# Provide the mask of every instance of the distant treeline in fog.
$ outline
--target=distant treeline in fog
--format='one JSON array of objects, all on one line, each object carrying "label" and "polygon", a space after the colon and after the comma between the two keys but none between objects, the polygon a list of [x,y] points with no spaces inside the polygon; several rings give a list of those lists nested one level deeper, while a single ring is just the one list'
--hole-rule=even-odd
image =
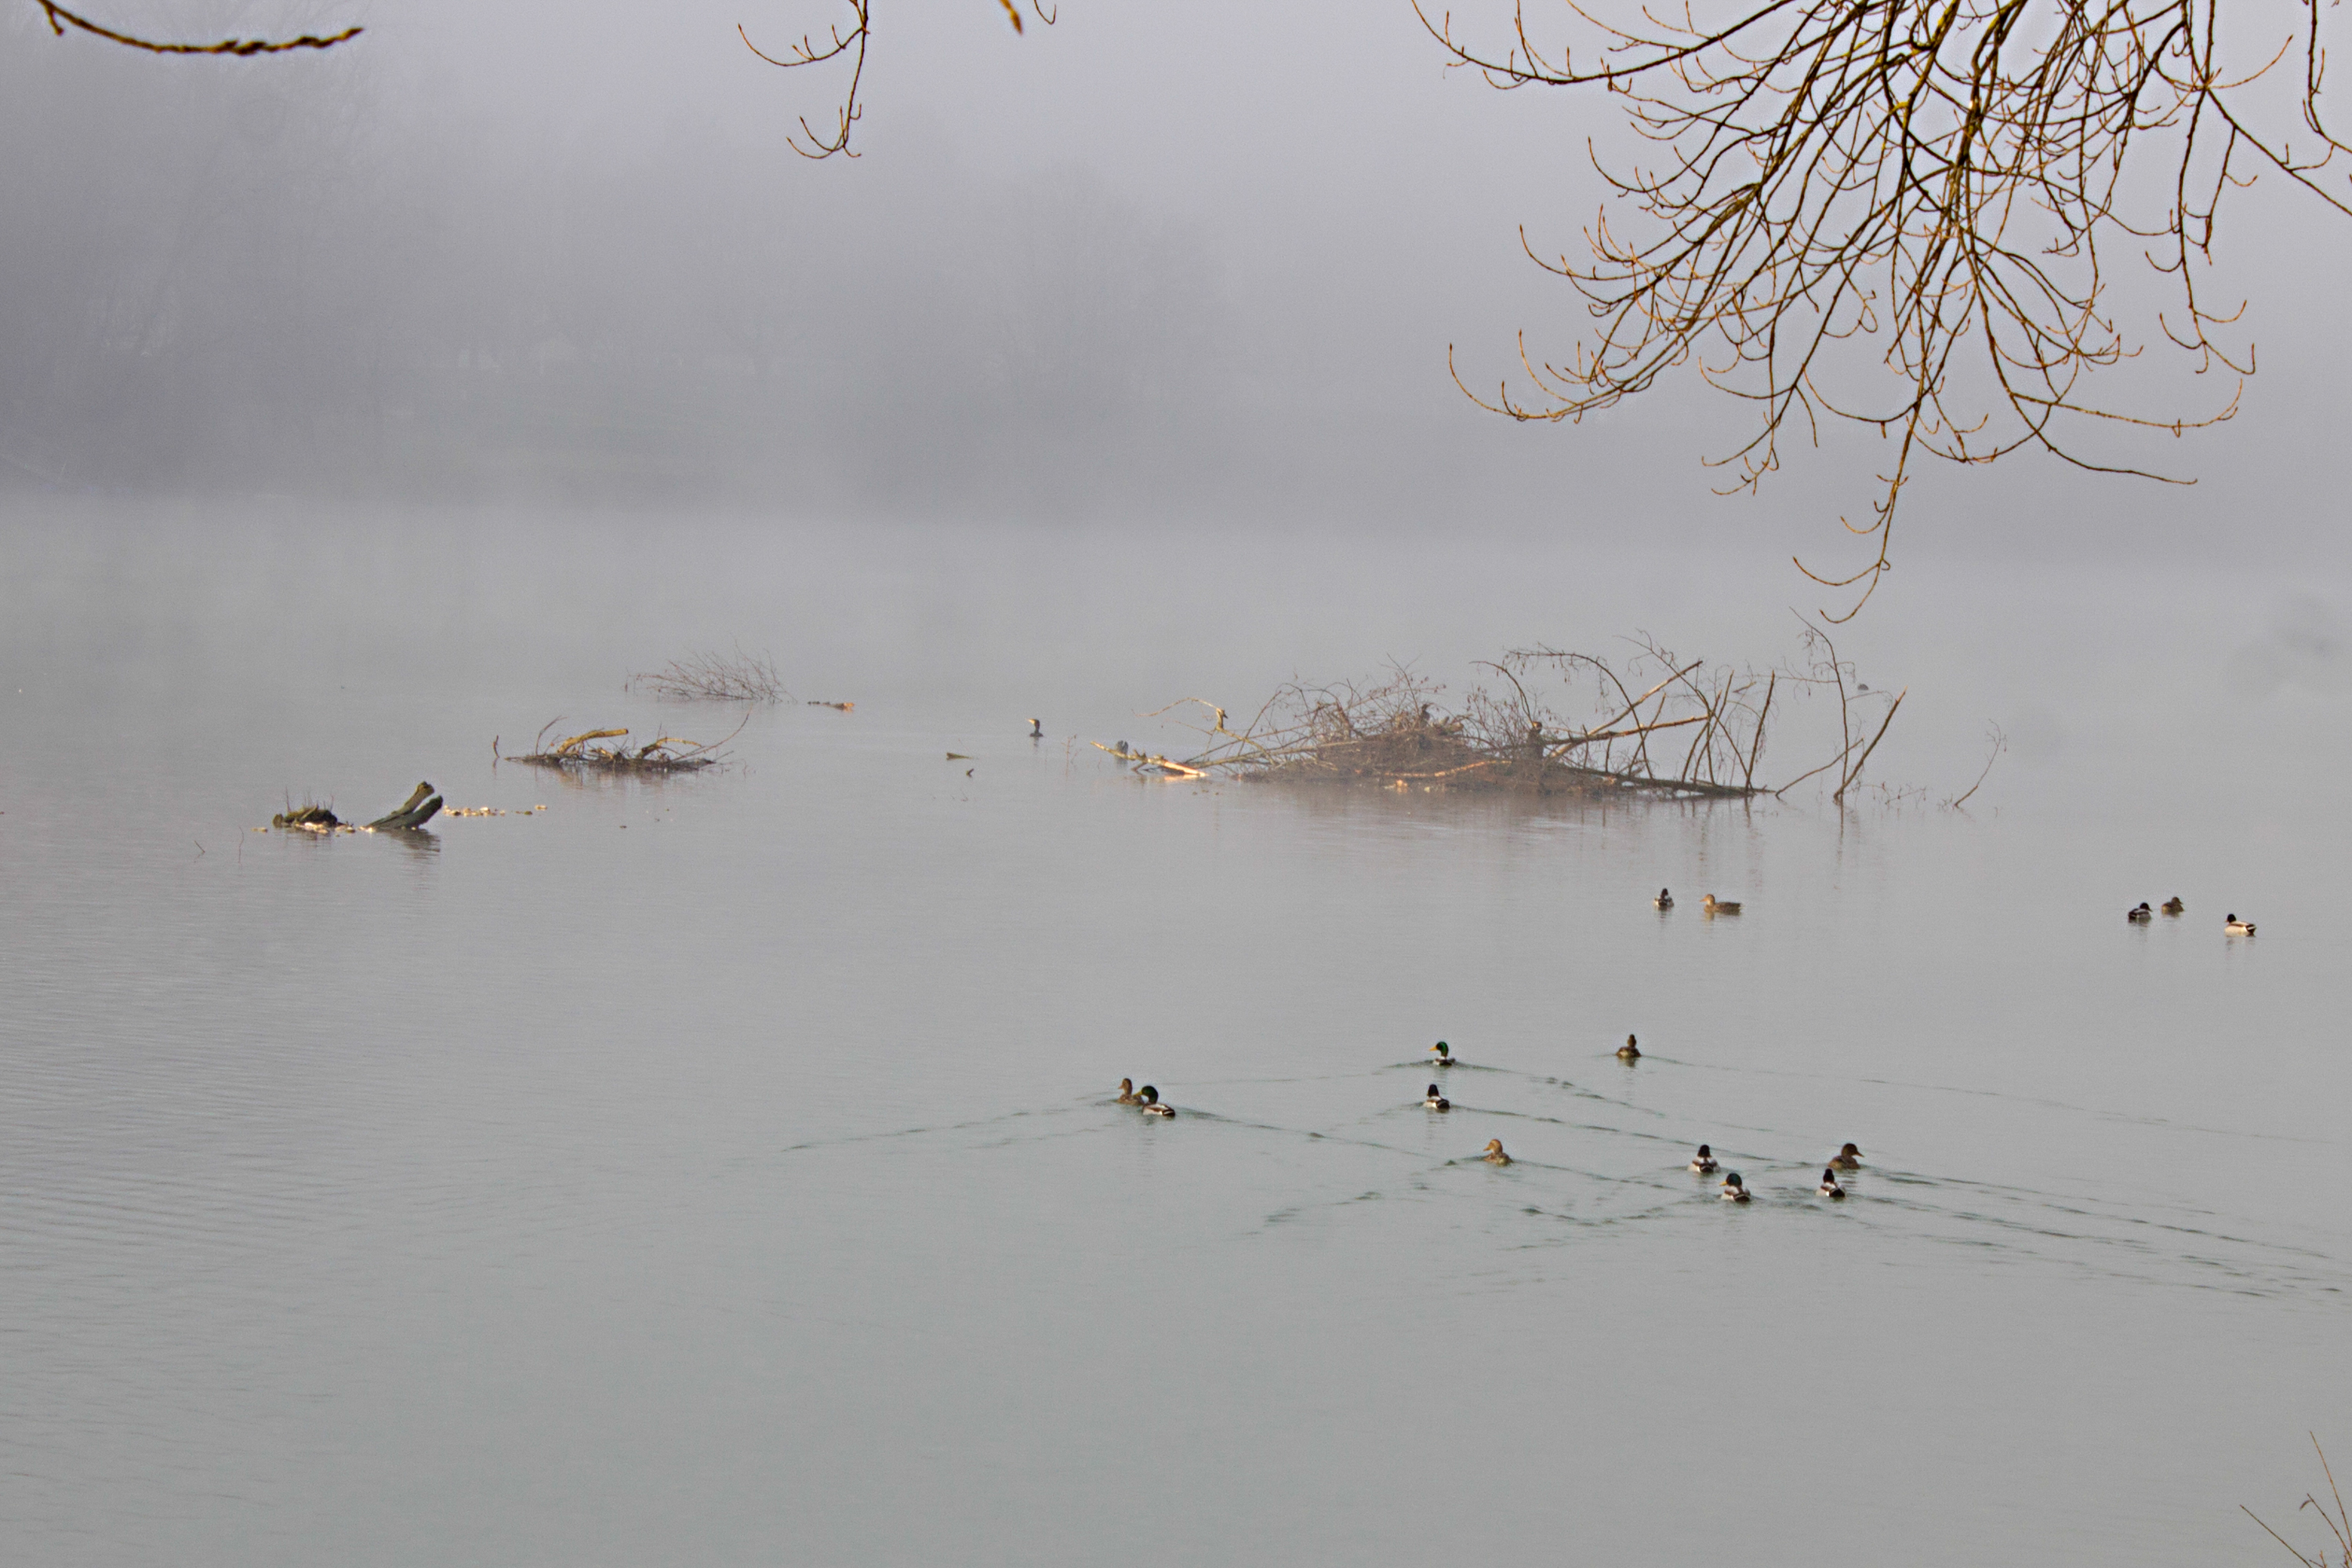
[{"label": "distant treeline in fog", "polygon": [[52,41],[29,7],[0,35],[0,466],[11,486],[78,491],[357,492],[435,498],[537,493],[573,500],[751,499],[787,490],[805,504],[1052,510],[1088,505],[1110,491],[1215,496],[1281,458],[1251,399],[1252,368],[1209,248],[1149,216],[1077,168],[1016,180],[974,178],[936,142],[825,167],[691,124],[654,146],[534,145],[408,104],[390,113],[375,58],[359,50],[219,68]]}]

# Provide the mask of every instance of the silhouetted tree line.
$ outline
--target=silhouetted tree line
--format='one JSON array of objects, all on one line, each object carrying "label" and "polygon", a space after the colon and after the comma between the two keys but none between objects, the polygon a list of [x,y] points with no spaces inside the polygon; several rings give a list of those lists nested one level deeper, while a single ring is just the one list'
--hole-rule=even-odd
[{"label": "silhouetted tree line", "polygon": [[1111,464],[1187,475],[1218,442],[1199,426],[1234,353],[1211,256],[1077,173],[1013,183],[978,178],[929,153],[774,193],[772,146],[717,147],[683,131],[671,146],[487,154],[460,127],[385,114],[369,60],[349,48],[231,71],[167,68],[123,49],[65,48],[23,36],[0,46],[0,136],[41,153],[0,162],[0,484],[62,489],[362,489],[454,496],[547,489],[575,496],[775,495],[1050,506],[1073,501]]}]

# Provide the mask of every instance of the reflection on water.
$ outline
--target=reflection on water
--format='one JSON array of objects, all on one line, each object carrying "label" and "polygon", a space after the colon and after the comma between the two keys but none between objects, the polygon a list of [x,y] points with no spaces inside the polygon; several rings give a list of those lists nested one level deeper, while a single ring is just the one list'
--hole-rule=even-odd
[{"label": "reflection on water", "polygon": [[[1038,703],[1006,696],[1057,679],[1025,643],[981,640],[943,694],[844,620],[793,652],[857,710],[758,712],[722,773],[581,782],[492,763],[489,736],[588,705],[651,728],[679,716],[613,689],[647,653],[616,639],[577,671],[453,615],[431,680],[382,681],[366,618],[310,630],[316,685],[282,682],[283,648],[240,653],[192,621],[182,650],[67,665],[29,598],[6,646],[17,724],[44,752],[0,762],[0,911],[11,1004],[0,1040],[0,1511],[40,1563],[1359,1562],[1491,1553],[1580,1560],[2216,1562],[2260,1551],[2234,1507],[2301,1496],[2303,1433],[2341,1415],[2340,1315],[2352,1265],[2334,1173],[2347,1079],[2326,884],[2346,831],[2315,791],[2246,803],[2182,782],[2084,801],[2073,777],[2020,767],[1989,811],[1827,813],[1812,801],[1707,807],[1139,783],[1069,740],[1139,731],[1128,668]],[[463,804],[551,810],[330,839],[252,831],[288,790],[370,798],[424,775]],[[213,565],[155,572],[183,602],[227,603],[254,563],[226,545]],[[1757,1194],[1736,1206],[1684,1166],[1702,1141]],[[1812,1195],[1825,1157],[1850,1139],[1865,1152],[1842,1204]],[[1110,1102],[1120,1077],[1154,1084],[1179,1113],[1162,1121]],[[143,647],[138,588],[86,607]],[[2179,891],[2189,913],[2139,929],[2121,910]],[[24,544],[60,581],[87,545]],[[1286,674],[1289,650],[1205,654]],[[2225,907],[2262,918],[2252,942],[2222,939]],[[528,593],[522,568],[478,591],[502,605]],[[1738,921],[1702,918],[1705,893],[1745,901]],[[2114,721],[2073,715],[2074,756]],[[2125,679],[2083,712],[2130,706]]]}]

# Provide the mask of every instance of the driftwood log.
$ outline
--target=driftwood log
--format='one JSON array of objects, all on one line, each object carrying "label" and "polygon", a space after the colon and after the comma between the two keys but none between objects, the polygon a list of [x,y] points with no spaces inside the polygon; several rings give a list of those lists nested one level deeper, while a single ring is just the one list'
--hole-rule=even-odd
[{"label": "driftwood log", "polygon": [[342,821],[331,807],[309,802],[273,816],[271,825],[275,827],[320,833],[350,833],[362,831],[395,831],[420,828],[443,809],[444,801],[428,782],[421,782],[402,805],[361,827]]},{"label": "driftwood log", "polygon": [[440,795],[434,793],[430,782],[421,782],[403,805],[366,825],[368,829],[376,831],[414,829],[421,827],[441,810],[444,803]]}]

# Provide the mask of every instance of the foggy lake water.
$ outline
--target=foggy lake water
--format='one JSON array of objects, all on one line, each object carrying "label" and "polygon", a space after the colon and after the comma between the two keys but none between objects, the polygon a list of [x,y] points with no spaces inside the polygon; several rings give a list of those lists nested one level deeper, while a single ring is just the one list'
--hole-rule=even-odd
[{"label": "foggy lake water", "polygon": [[[2274,1554],[2238,1505],[2280,1519],[2317,1479],[2305,1433],[2346,1436],[2343,966],[2329,921],[2346,844],[2335,588],[2305,578],[1948,572],[1875,607],[1843,645],[1863,675],[1912,689],[1880,773],[1933,798],[1694,806],[1139,782],[1086,742],[1175,741],[1138,710],[1197,693],[1243,710],[1296,669],[1350,674],[1398,657],[1451,681],[1515,641],[1596,647],[1639,625],[1718,658],[1783,656],[1787,612],[1687,560],[1502,540],[1128,534],[447,515],[317,520],[288,505],[131,514],[49,503],[16,511],[0,605],[12,742],[0,763],[0,915],[10,1004],[0,1027],[0,1505],[16,1560],[47,1563],[1295,1563],[1433,1560],[2211,1563]],[[580,783],[494,762],[554,716],[710,739],[740,714],[623,692],[629,672],[734,641],[775,655],[801,702],[752,712],[726,769],[666,782]],[[426,777],[455,805],[549,810],[329,840],[251,830],[306,792],[369,817]],[[1965,816],[1937,806],[1974,775],[1988,716],[2016,741]],[[1811,1195],[1826,1154],[1853,1139],[1865,1156],[1842,1205]],[[1683,1165],[1705,1141],[1756,1193],[1738,1207]],[[1122,1076],[1155,1084],[1179,1114],[1158,1122],[1109,1102]],[[2179,893],[2187,916],[2132,928],[2124,909]],[[1442,1037],[1449,1113],[1419,1106]]]}]

